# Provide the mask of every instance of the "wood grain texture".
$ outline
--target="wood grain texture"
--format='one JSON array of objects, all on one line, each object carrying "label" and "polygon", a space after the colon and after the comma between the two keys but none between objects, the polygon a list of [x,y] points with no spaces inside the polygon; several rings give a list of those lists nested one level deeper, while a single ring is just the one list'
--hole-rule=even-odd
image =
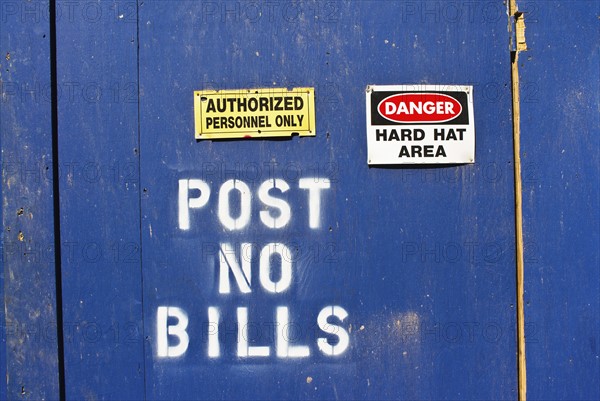
[{"label": "wood grain texture", "polygon": [[2,382],[0,398],[25,400],[58,399],[59,392],[54,242],[53,183],[50,45],[50,30],[47,10],[37,4],[2,1],[0,7],[2,12],[0,26],[0,143],[2,147],[2,203],[3,303],[2,312],[3,350],[0,354]]}]

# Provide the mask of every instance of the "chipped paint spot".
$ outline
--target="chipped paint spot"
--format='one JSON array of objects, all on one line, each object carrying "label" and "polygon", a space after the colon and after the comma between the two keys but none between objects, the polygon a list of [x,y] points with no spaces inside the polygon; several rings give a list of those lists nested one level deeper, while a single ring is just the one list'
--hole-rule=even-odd
[{"label": "chipped paint spot", "polygon": [[308,384],[312,383],[313,379],[311,376],[308,376],[306,379],[306,383]]},{"label": "chipped paint spot", "polygon": [[416,336],[420,331],[420,320],[419,316],[416,312],[410,311],[405,313],[399,314],[395,320],[394,324],[396,329],[400,334],[405,336],[410,335]]}]

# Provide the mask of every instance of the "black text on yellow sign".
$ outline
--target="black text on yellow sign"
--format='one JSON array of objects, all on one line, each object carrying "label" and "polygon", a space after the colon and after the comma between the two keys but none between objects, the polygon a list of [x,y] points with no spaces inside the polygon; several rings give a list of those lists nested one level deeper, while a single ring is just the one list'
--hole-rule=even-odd
[{"label": "black text on yellow sign", "polygon": [[195,133],[196,139],[218,139],[275,137],[290,136],[296,134],[303,136],[316,136],[315,123],[314,88],[305,87],[292,89],[280,88],[252,89],[213,91],[215,90],[194,91]]}]

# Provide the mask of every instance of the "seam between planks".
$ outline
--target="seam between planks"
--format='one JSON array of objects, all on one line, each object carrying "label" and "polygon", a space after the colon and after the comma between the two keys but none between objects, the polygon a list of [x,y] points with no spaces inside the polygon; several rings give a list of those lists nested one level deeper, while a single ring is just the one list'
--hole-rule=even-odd
[{"label": "seam between planks", "polygon": [[140,17],[140,0],[136,1],[136,36],[137,44],[136,48],[137,72],[137,142],[138,190],[139,227],[139,253],[140,273],[141,285],[142,333],[142,344],[143,356],[142,360],[143,384],[143,392],[144,400],[147,400],[147,386],[146,363],[146,344],[145,314],[144,291],[143,253],[142,250],[143,237],[142,233],[143,225],[142,200],[142,190],[141,186],[142,182],[141,161],[142,154],[141,143],[141,117],[140,113],[141,109],[140,102],[140,31],[139,27]]},{"label": "seam between planks", "polygon": [[[517,361],[518,383],[518,401],[526,401],[526,392],[527,388],[526,373],[525,332],[524,301],[524,255],[522,209],[522,187],[520,145],[520,92],[518,63],[520,51],[526,51],[526,46],[524,33],[525,25],[522,13],[518,11],[516,0],[509,0],[509,31],[514,30],[512,38],[515,43],[511,43],[511,78],[513,121],[513,148],[514,170],[515,213],[516,269],[516,280],[517,284],[516,293],[517,315]],[[514,19],[514,25],[511,24]]]},{"label": "seam between planks", "polygon": [[58,107],[58,86],[57,63],[57,20],[56,0],[52,0],[49,4],[50,19],[49,23],[50,39],[50,69],[51,91],[52,164],[53,188],[52,190],[53,196],[54,252],[55,284],[57,331],[57,349],[59,392],[59,397],[61,401],[66,400],[65,358],[63,325],[64,325],[63,315],[62,266],[61,243],[60,206],[60,193],[59,154]]}]

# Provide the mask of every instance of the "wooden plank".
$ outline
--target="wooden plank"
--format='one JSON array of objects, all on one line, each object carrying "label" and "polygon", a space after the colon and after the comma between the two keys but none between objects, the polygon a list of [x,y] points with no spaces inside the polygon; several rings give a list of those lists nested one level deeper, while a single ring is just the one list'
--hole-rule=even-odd
[{"label": "wooden plank", "polygon": [[50,36],[48,9],[38,2],[0,1],[0,126],[2,153],[2,194],[3,312],[2,327],[6,342],[5,353],[0,354],[2,380],[5,384],[0,385],[0,399],[59,399],[59,360],[57,341],[57,319],[55,277],[53,183]]},{"label": "wooden plank", "polygon": [[57,21],[58,81],[62,94],[59,100],[59,158],[62,171],[60,184],[63,255],[63,277],[66,389],[67,399],[108,399],[123,400],[144,398],[143,334],[139,225],[138,131],[137,104],[137,4],[133,1],[101,2],[66,2],[58,2],[64,16]]},{"label": "wooden plank", "polygon": [[525,18],[525,37],[528,49],[519,56],[519,71],[521,83],[521,156],[523,164],[523,212],[525,260],[525,327],[528,398],[538,400],[562,399],[581,400],[600,399],[600,326],[597,321],[600,314],[600,200],[599,192],[600,166],[599,68],[600,64],[598,22],[600,7],[597,2],[583,1],[522,1],[518,4]]}]

